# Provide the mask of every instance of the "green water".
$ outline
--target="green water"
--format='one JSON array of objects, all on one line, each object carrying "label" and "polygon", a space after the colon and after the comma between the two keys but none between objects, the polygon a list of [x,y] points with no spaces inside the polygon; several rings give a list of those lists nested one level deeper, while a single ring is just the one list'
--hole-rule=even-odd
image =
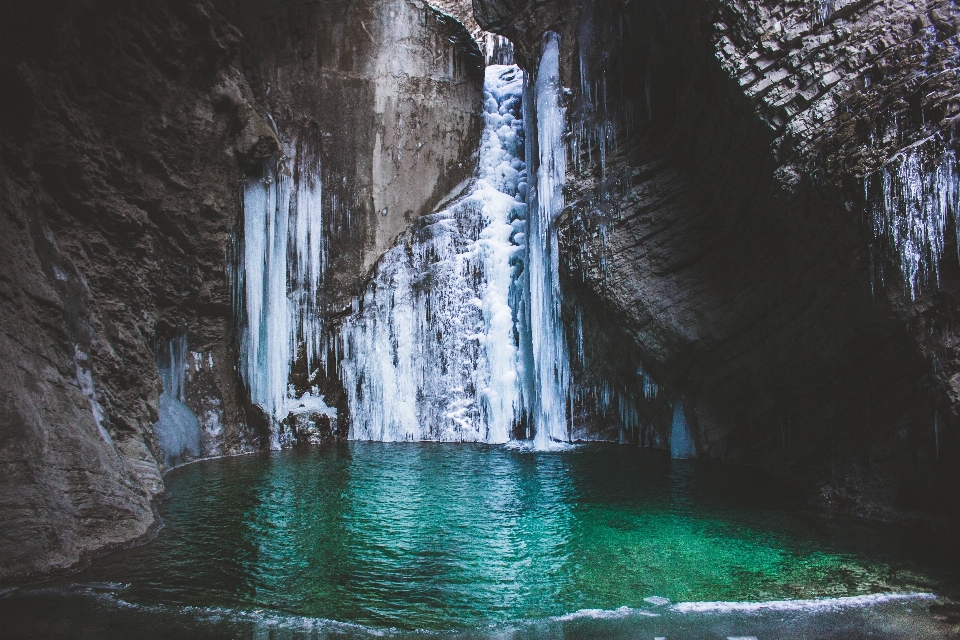
[{"label": "green water", "polygon": [[482,445],[352,443],[330,448],[207,461],[179,468],[165,477],[170,496],[158,508],[165,526],[151,543],[104,557],[67,581],[74,584],[110,583],[121,601],[139,606],[192,607],[281,614],[348,622],[378,628],[452,630],[558,616],[585,609],[651,608],[644,598],[657,595],[675,602],[798,599],[936,590],[940,585],[901,549],[906,542],[890,531],[806,513],[750,472],[728,467],[667,459],[624,446],[582,446],[566,452],[539,453]]}]

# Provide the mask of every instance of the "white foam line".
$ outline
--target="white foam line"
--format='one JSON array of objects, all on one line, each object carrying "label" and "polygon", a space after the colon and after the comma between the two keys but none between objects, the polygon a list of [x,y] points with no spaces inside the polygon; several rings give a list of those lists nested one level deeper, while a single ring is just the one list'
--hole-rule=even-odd
[{"label": "white foam line", "polygon": [[548,452],[570,451],[579,447],[580,443],[570,443],[551,440],[544,448],[538,450],[532,440],[512,440],[501,445],[503,449],[514,450],[526,453],[531,452],[539,453]]},{"label": "white foam line", "polygon": [[400,629],[371,627],[358,623],[346,622],[329,619],[285,614],[262,609],[248,610],[219,607],[184,606],[163,604],[139,604],[125,600],[112,591],[106,591],[96,588],[98,584],[110,586],[115,585],[120,591],[130,586],[122,583],[91,583],[74,585],[72,589],[38,589],[27,592],[32,594],[51,593],[61,595],[70,595],[82,592],[100,601],[121,608],[153,613],[189,615],[208,622],[216,622],[227,620],[237,623],[248,623],[260,628],[289,630],[311,632],[359,632],[374,637],[387,637],[403,633]]},{"label": "white foam line", "polygon": [[890,593],[832,598],[797,600],[782,600],[759,602],[688,602],[675,604],[669,609],[679,613],[749,613],[767,611],[811,611],[870,606],[895,601],[936,599],[937,595],[930,593]]},{"label": "white foam line", "polygon": [[623,606],[614,610],[594,609],[582,609],[575,612],[549,618],[549,620],[563,622],[581,619],[613,619],[624,618],[634,616],[659,617],[659,614],[653,613],[649,611]]},{"label": "white foam line", "polygon": [[353,631],[365,633],[372,636],[383,637],[399,633],[399,629],[391,628],[375,628],[356,623],[338,621],[324,618],[318,618],[269,612],[261,610],[249,611],[215,607],[192,607],[188,606],[179,609],[184,612],[190,612],[214,621],[226,618],[235,622],[246,622],[272,629],[278,629],[313,632],[320,631]]}]

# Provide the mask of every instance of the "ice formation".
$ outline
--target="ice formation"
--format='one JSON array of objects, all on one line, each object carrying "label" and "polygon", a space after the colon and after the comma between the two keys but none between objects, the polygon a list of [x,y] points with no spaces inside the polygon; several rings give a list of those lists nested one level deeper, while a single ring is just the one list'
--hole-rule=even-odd
[{"label": "ice formation", "polygon": [[[282,420],[291,358],[287,289],[288,225],[291,192],[290,177],[278,171],[274,162],[266,161],[264,166],[262,179],[248,179],[244,185],[243,202],[244,225],[243,277],[246,329],[243,335],[241,349],[244,378],[251,401],[261,407],[270,418]],[[280,447],[275,436],[274,448]]]},{"label": "ice formation", "polygon": [[[535,82],[513,65],[489,65],[486,70],[484,96],[485,121],[477,173],[464,197],[440,211],[418,219],[379,261],[371,281],[339,326],[323,327],[319,303],[326,265],[326,242],[319,160],[304,151],[306,145],[286,144],[283,160],[266,162],[261,176],[245,181],[243,238],[237,244],[236,312],[243,330],[241,371],[251,399],[274,423],[273,447],[283,447],[280,425],[322,415],[337,417],[316,388],[300,394],[289,384],[291,367],[305,349],[308,371],[336,365],[350,409],[350,439],[392,441],[440,440],[503,443],[515,437],[532,438],[535,449],[551,449],[569,441],[574,397],[567,341],[562,323],[556,217],[564,207],[563,188],[567,163],[565,114],[559,68],[559,37],[551,32],[546,35]],[[609,390],[603,395],[605,408],[616,406],[621,420],[634,430],[639,419],[632,399]]]},{"label": "ice formation", "polygon": [[534,189],[530,190],[527,244],[527,283],[526,300],[528,304],[532,368],[527,398],[535,430],[535,445],[541,449],[549,448],[551,442],[569,441],[568,406],[571,400],[569,356],[561,319],[561,295],[559,277],[559,249],[554,221],[564,206],[562,190],[566,172],[565,111],[562,104],[559,71],[559,36],[551,31],[544,36],[542,57],[533,89],[537,138],[537,168]]},{"label": "ice formation", "polygon": [[519,115],[524,74],[512,64],[487,66],[484,90],[485,121],[477,177],[467,197],[439,212],[418,220],[406,241],[398,243],[379,262],[374,279],[341,329],[343,352],[341,374],[351,411],[351,439],[384,441],[419,440],[507,442],[520,415],[521,403],[514,311],[510,303],[515,289],[525,222],[526,169],[520,155],[523,145],[523,125]]},{"label": "ice formation", "polygon": [[[326,266],[326,249],[322,210],[322,187],[318,157],[295,142],[287,146],[285,159],[294,165],[289,169],[285,162],[265,161],[261,178],[247,178],[243,191],[243,242],[239,257],[237,285],[238,315],[243,326],[241,352],[243,376],[251,401],[260,407],[276,424],[308,404],[316,405],[320,397],[295,397],[288,384],[291,365],[301,344],[305,345],[308,367],[320,361],[323,330],[317,295]],[[280,448],[279,430],[273,429],[272,448]]]},{"label": "ice formation", "polygon": [[684,401],[681,399],[674,403],[670,437],[670,446],[671,458],[678,459],[696,458],[696,448],[690,433],[688,424],[685,417],[684,406]]},{"label": "ice formation", "polygon": [[814,8],[814,14],[813,18],[815,23],[825,23],[832,17],[836,10],[846,4],[843,0],[816,0]]},{"label": "ice formation", "polygon": [[503,36],[489,32],[485,32],[481,31],[474,36],[477,40],[484,55],[485,65],[510,65],[514,64],[514,47],[511,41]]},{"label": "ice formation", "polygon": [[884,238],[897,253],[904,283],[913,300],[923,286],[932,280],[939,285],[939,267],[943,254],[945,233],[952,216],[955,228],[960,212],[960,171],[956,152],[948,148],[937,150],[936,140],[922,141],[898,152],[880,170],[881,200],[874,213],[874,229],[876,236]]},{"label": "ice formation", "polygon": [[99,432],[104,441],[112,447],[113,443],[112,439],[104,426],[104,410],[97,397],[93,382],[93,377],[89,362],[89,357],[78,345],[74,345],[75,376],[77,384],[81,391],[88,399],[93,417]]},{"label": "ice formation", "polygon": [[187,343],[186,334],[172,340],[163,348],[157,348],[156,361],[163,385],[163,391],[159,400],[159,419],[153,426],[159,444],[164,456],[164,464],[168,467],[173,467],[191,458],[199,457],[201,452],[201,433],[200,424],[197,417],[185,403],[185,384],[187,369]]}]

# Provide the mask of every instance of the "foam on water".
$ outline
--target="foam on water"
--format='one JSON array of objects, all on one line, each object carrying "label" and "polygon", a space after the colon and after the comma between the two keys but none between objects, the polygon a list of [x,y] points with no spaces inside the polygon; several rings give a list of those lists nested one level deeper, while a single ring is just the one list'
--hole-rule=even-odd
[{"label": "foam on water", "polygon": [[[662,619],[655,623],[659,631],[690,623],[689,618],[728,616],[725,620],[740,620],[744,614],[755,620],[764,614],[803,613],[816,614],[853,609],[875,608],[889,603],[936,600],[938,596],[928,593],[887,593],[835,598],[754,602],[684,602],[654,611],[649,609],[624,606],[613,609],[582,609],[562,615],[492,624],[472,629],[461,629],[444,631],[423,629],[406,630],[393,627],[380,627],[318,617],[296,615],[268,609],[248,610],[229,607],[150,604],[143,604],[126,601],[121,595],[130,585],[122,583],[81,583],[58,588],[14,588],[0,591],[0,597],[35,596],[77,598],[90,598],[108,607],[168,618],[186,618],[208,624],[213,627],[228,623],[237,628],[251,627],[256,634],[290,634],[294,637],[324,638],[329,637],[453,637],[457,636],[497,638],[525,631],[545,632],[547,637],[564,637],[566,625],[608,621],[634,621],[645,626],[644,620]],[[752,638],[757,636],[724,636],[732,638]],[[721,625],[725,630],[730,622]],[[577,626],[580,630],[592,628]]]},{"label": "foam on water", "polygon": [[889,602],[915,600],[932,600],[938,597],[933,593],[881,593],[875,594],[830,598],[767,601],[755,602],[689,602],[674,604],[671,609],[680,613],[753,613],[765,611],[812,611],[867,607]]}]

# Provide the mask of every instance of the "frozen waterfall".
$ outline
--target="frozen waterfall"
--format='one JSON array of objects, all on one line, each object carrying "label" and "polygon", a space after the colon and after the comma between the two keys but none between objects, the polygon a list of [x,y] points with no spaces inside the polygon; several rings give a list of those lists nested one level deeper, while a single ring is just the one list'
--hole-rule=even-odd
[{"label": "frozen waterfall", "polygon": [[[308,371],[336,363],[350,411],[350,439],[387,441],[477,441],[495,443],[532,436],[536,449],[550,449],[570,440],[572,391],[570,360],[561,319],[558,243],[554,220],[562,209],[566,162],[565,118],[560,81],[558,35],[547,33],[535,83],[514,65],[488,65],[484,87],[485,121],[476,176],[465,196],[442,210],[416,220],[379,261],[371,281],[338,326],[323,327],[320,304],[327,254],[319,160],[305,151],[308,145],[285,144],[282,160],[265,162],[261,175],[247,179],[243,186],[243,227],[237,253],[236,312],[242,332],[240,369],[250,398],[273,423],[272,447],[279,448],[291,441],[288,427],[319,413],[336,420],[336,410],[327,406],[316,388],[299,395],[290,382],[291,368],[305,353]],[[524,131],[536,132],[525,142]],[[325,362],[334,353],[337,363]]]},{"label": "frozen waterfall", "polygon": [[[247,179],[243,196],[244,230],[243,275],[246,325],[241,350],[245,379],[251,401],[261,407],[273,419],[282,419],[291,356],[287,291],[287,261],[288,215],[290,200],[290,177],[278,171],[273,162],[265,162],[262,179]],[[275,435],[274,449],[280,447]]]},{"label": "frozen waterfall", "polygon": [[566,173],[565,111],[562,105],[559,71],[559,36],[549,31],[544,37],[543,51],[533,92],[535,101],[535,115],[527,111],[527,120],[535,120],[537,135],[536,155],[531,154],[537,163],[535,188],[530,191],[529,215],[527,294],[531,351],[533,366],[528,383],[531,415],[535,430],[535,446],[539,449],[549,448],[551,443],[569,441],[568,408],[571,380],[569,355],[561,319],[561,295],[559,277],[558,241],[554,221],[564,206],[562,190]]},{"label": "frozen waterfall", "polygon": [[401,240],[381,258],[373,280],[340,331],[343,350],[341,374],[351,412],[350,439],[389,441],[418,440],[507,442],[522,413],[514,313],[510,303],[517,295],[517,272],[521,268],[526,214],[526,169],[520,157],[523,146],[523,124],[519,114],[524,74],[512,64],[487,66],[484,89],[485,120],[477,177],[465,198],[441,211],[419,219]]}]

